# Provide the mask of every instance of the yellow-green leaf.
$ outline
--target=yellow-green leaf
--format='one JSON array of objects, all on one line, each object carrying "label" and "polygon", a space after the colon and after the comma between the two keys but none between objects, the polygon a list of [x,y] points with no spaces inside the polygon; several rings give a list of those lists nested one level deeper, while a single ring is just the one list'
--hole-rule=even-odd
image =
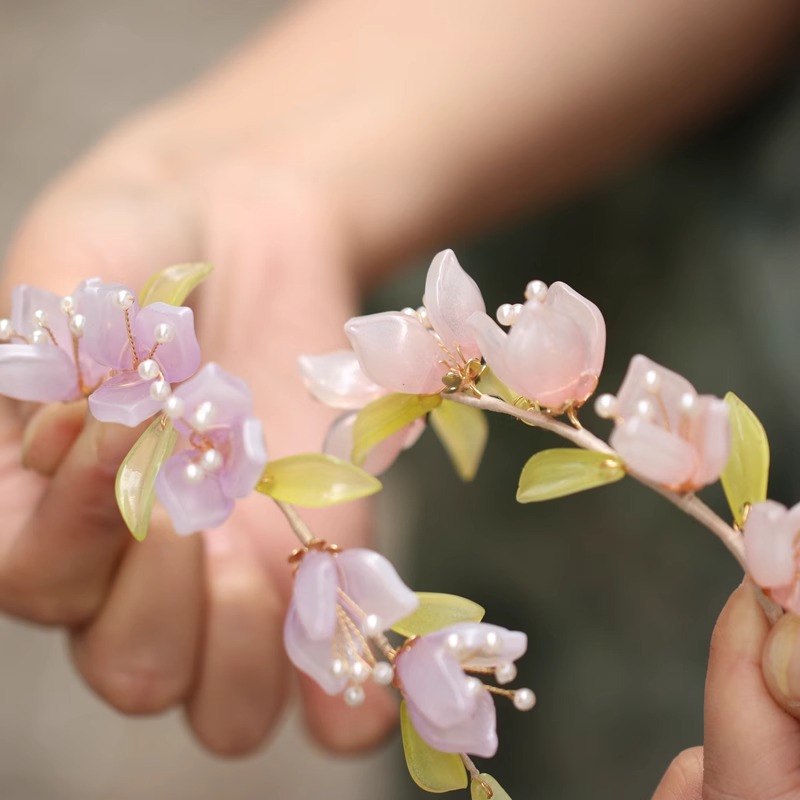
[{"label": "yellow-green leaf", "polygon": [[446,399],[430,413],[430,423],[446,450],[460,478],[465,481],[471,481],[476,475],[488,439],[489,427],[484,412],[479,409]]},{"label": "yellow-green leaf", "polygon": [[724,398],[729,408],[732,441],[730,457],[721,475],[721,482],[736,523],[742,525],[746,506],[766,500],[770,458],[768,438],[760,421],[748,406],[733,393],[729,392]]},{"label": "yellow-green leaf", "polygon": [[486,773],[481,773],[478,778],[473,778],[471,782],[471,796],[472,800],[512,800],[508,794],[492,776]]},{"label": "yellow-green leaf", "polygon": [[189,293],[208,277],[213,270],[213,265],[206,263],[187,263],[168,267],[158,272],[149,279],[140,293],[139,302],[141,306],[149,305],[154,302],[162,302],[177,306],[182,305]]},{"label": "yellow-green leaf", "polygon": [[135,538],[141,542],[146,537],[155,496],[154,485],[160,467],[171,454],[177,440],[177,433],[168,419],[160,416],[145,431],[131,449],[123,461],[117,473],[115,489],[118,506],[124,521]]},{"label": "yellow-green leaf", "polygon": [[442,395],[420,395],[399,393],[381,397],[365,406],[358,414],[354,426],[352,459],[355,464],[363,464],[368,452],[378,444],[407,425],[438,407],[442,402]]},{"label": "yellow-green leaf", "polygon": [[514,405],[521,396],[514,393],[506,384],[502,383],[487,365],[481,374],[478,383],[478,388],[481,393],[497,397],[513,405]]},{"label": "yellow-green leaf", "polygon": [[269,462],[256,489],[278,500],[300,506],[309,507],[327,506],[362,498],[380,491],[382,484],[373,476],[351,463],[322,453],[313,453],[292,456]]},{"label": "yellow-green leaf", "polygon": [[452,753],[444,753],[430,747],[419,735],[411,723],[405,701],[403,701],[400,708],[401,734],[407,766],[414,781],[424,790],[433,793],[441,793],[466,788],[468,779],[466,769],[460,757]]},{"label": "yellow-green leaf", "polygon": [[410,615],[394,625],[392,630],[406,637],[426,635],[451,625],[463,622],[481,622],[486,611],[479,605],[463,597],[443,593],[417,592],[420,603],[418,608]]},{"label": "yellow-green leaf", "polygon": [[516,500],[521,503],[538,502],[568,495],[617,481],[625,476],[625,468],[618,458],[601,453],[572,448],[547,450],[536,454],[525,464],[520,476]]}]

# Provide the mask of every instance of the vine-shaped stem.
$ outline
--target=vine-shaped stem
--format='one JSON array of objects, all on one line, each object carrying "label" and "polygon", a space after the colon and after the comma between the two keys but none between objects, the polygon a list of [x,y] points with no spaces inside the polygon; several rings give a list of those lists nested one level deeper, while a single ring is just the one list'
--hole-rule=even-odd
[{"label": "vine-shaped stem", "polygon": [[292,530],[304,547],[307,547],[316,540],[311,531],[295,509],[291,504],[272,498],[287,520]]},{"label": "vine-shaped stem", "polygon": [[[577,428],[532,409],[522,409],[500,399],[484,394],[477,398],[460,392],[448,395],[449,400],[484,410],[508,415],[534,426],[551,432],[571,442],[582,449],[590,450],[618,458],[618,454],[605,442],[584,428]],[[694,494],[673,491],[647,479],[626,467],[627,474],[660,495],[705,526],[717,537],[734,557],[742,568],[746,571],[743,542],[740,533],[727,523]]]}]

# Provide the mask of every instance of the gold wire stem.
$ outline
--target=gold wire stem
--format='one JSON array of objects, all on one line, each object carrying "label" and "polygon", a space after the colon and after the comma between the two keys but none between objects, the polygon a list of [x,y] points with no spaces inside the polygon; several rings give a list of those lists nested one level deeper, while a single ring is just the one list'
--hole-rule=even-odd
[{"label": "gold wire stem", "polygon": [[82,396],[87,397],[91,392],[85,383],[84,378],[80,364],[79,343],[79,338],[73,334],[72,337],[72,346],[74,359],[76,368],[79,387]]},{"label": "gold wire stem", "polygon": [[578,430],[583,430],[583,426],[578,418],[577,414],[577,410],[575,406],[571,406],[567,409],[566,414],[574,428]]},{"label": "gold wire stem", "polygon": [[495,695],[513,699],[515,695],[515,691],[493,686],[492,685],[484,684],[482,687],[490,693]]},{"label": "gold wire stem", "polygon": [[39,327],[46,332],[52,342],[55,346],[59,346],[57,340],[53,332],[49,326],[45,325],[40,325]]},{"label": "gold wire stem", "polygon": [[484,792],[486,799],[490,800],[494,795],[492,788],[480,777],[480,773],[476,766],[469,756],[464,753],[459,753],[460,757],[465,767],[470,775],[472,781],[479,783]]},{"label": "gold wire stem", "polygon": [[272,498],[285,517],[291,529],[302,544],[307,548],[315,539],[315,538],[296,510],[291,504]]},{"label": "gold wire stem", "polygon": [[139,364],[139,359],[133,334],[130,317],[129,309],[124,309],[124,317],[127,337],[129,345],[130,345],[133,359],[133,369],[137,368]]}]

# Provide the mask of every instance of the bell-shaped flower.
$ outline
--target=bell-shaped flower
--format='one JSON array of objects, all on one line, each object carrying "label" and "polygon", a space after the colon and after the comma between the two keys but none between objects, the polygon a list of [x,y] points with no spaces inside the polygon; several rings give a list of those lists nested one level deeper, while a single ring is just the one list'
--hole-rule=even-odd
[{"label": "bell-shaped flower", "polygon": [[[327,434],[323,447],[325,453],[350,462],[354,442],[353,431],[358,411],[370,402],[388,394],[388,390],[374,383],[364,374],[356,354],[351,350],[340,350],[317,356],[304,355],[299,358],[300,371],[306,388],[317,399],[330,407],[348,410],[333,422]],[[370,451],[361,467],[372,475],[379,475],[390,467],[401,452],[414,444],[425,429],[425,420],[421,417],[385,439]]]},{"label": "bell-shaped flower", "polygon": [[183,381],[195,373],[200,364],[200,350],[195,333],[193,313],[190,308],[156,302],[140,308],[134,294],[122,285],[96,282],[86,287],[83,300],[87,322],[83,339],[86,352],[92,359],[105,367],[110,375],[89,398],[89,410],[99,421],[134,426],[158,412],[171,384]]},{"label": "bell-shaped flower", "polygon": [[514,662],[525,653],[527,646],[526,634],[484,623],[460,623],[410,641],[396,655],[395,667],[397,679],[406,702],[410,719],[417,732],[431,747],[444,752],[466,753],[489,758],[497,751],[496,714],[492,693],[510,697],[519,710],[530,710],[536,700],[530,689],[506,690],[487,685],[470,673],[485,674],[493,672],[499,685],[507,683],[517,677]]},{"label": "bell-shaped flower", "polygon": [[211,362],[163,400],[163,410],[183,438],[185,447],[167,460],[159,472],[155,484],[156,495],[168,512],[177,533],[186,534],[215,527],[223,523],[232,512],[235,499],[248,495],[259,481],[268,460],[261,423],[253,414],[253,400],[247,384]]},{"label": "bell-shaped flower", "polygon": [[82,341],[86,325],[86,296],[88,288],[101,284],[97,278],[82,282],[72,295],[64,296],[26,285],[17,286],[13,291],[11,319],[0,319],[0,394],[18,400],[38,402],[70,401],[89,394],[100,383],[107,370],[88,355]]},{"label": "bell-shaped flower", "polygon": [[641,476],[676,491],[692,491],[716,481],[727,463],[731,442],[728,405],[722,400],[710,395],[699,395],[686,379],[640,355],[635,355],[632,360],[617,396],[603,395],[597,399],[596,410],[600,416],[615,419],[616,425],[609,442],[630,468]]},{"label": "bell-shaped flower", "polygon": [[486,362],[496,376],[512,390],[542,407],[558,413],[580,406],[595,390],[604,359],[606,333],[604,320],[597,306],[564,283],[558,282],[549,287],[540,281],[531,281],[526,290],[526,302],[522,304],[505,304],[497,310],[498,323],[511,327],[507,334],[485,313],[472,314],[470,324]]},{"label": "bell-shaped flower", "polygon": [[435,256],[428,271],[422,307],[415,311],[409,308],[401,312],[387,312],[352,318],[344,328],[366,376],[374,383],[392,392],[415,394],[436,394],[446,388],[452,391],[473,379],[480,352],[476,338],[466,321],[472,313],[485,311],[485,305],[478,285],[464,272],[452,250],[445,250]]},{"label": "bell-shaped flower", "polygon": [[[363,682],[370,677],[377,683],[386,685],[392,682],[394,675],[390,660],[392,652],[382,633],[415,610],[419,599],[402,581],[389,561],[372,550],[357,548],[341,551],[316,541],[295,555],[301,559],[295,574],[293,592],[284,627],[285,646],[290,659],[297,668],[311,677],[330,695],[343,692],[347,705],[359,705],[364,699]],[[375,656],[377,652],[386,656],[385,660]]]},{"label": "bell-shaped flower", "polygon": [[797,547],[800,542],[800,503],[789,509],[776,502],[768,500],[754,505],[749,509],[744,526],[744,546],[747,569],[755,583],[767,591],[774,600],[787,610],[800,615],[800,552]]}]

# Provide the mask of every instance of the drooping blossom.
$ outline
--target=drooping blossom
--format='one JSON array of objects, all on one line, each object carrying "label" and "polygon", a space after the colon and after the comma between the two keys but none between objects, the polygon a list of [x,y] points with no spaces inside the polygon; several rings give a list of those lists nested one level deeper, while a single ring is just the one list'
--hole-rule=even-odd
[{"label": "drooping blossom", "polygon": [[[416,731],[432,747],[443,752],[466,753],[489,758],[497,751],[496,714],[492,691],[476,677],[468,674],[471,670],[481,674],[493,672],[498,684],[508,683],[516,677],[514,662],[525,653],[527,646],[526,634],[483,623],[461,623],[408,642],[398,653],[395,662],[396,675],[407,705],[409,716]],[[493,689],[494,693],[509,695],[518,709],[527,711],[534,705],[535,697],[529,688],[514,691]]]},{"label": "drooping blossom", "polygon": [[597,306],[564,283],[558,282],[549,287],[540,281],[532,281],[527,287],[525,304],[504,304],[498,309],[497,320],[502,325],[511,327],[507,334],[485,313],[472,314],[469,321],[485,361],[497,377],[515,392],[543,407],[558,413],[582,405],[595,390],[604,359],[606,333],[604,320]]},{"label": "drooping blossom", "polygon": [[472,379],[480,357],[480,350],[475,336],[466,321],[472,313],[485,311],[485,305],[478,285],[464,272],[452,250],[445,250],[435,256],[428,271],[422,306],[416,311],[410,308],[400,312],[386,312],[353,318],[346,324],[345,329],[365,375],[374,383],[392,392],[415,394],[435,394],[445,389],[454,390]]},{"label": "drooping blossom", "polygon": [[[344,460],[351,460],[354,440],[354,427],[358,411],[370,402],[388,394],[388,390],[372,382],[364,373],[355,352],[351,350],[340,350],[325,354],[313,356],[307,355],[299,357],[299,365],[305,386],[314,397],[330,407],[348,410],[333,422],[327,434],[323,447],[325,453]],[[425,420],[420,418],[383,440],[370,451],[361,467],[372,475],[380,475],[392,465],[400,453],[414,444],[425,428]]]},{"label": "drooping blossom", "polygon": [[730,431],[728,407],[724,401],[711,395],[698,395],[693,386],[683,377],[641,355],[635,355],[632,360],[617,396],[605,395],[598,398],[596,408],[598,415],[615,419],[616,425],[609,442],[632,470],[647,479],[677,491],[688,491],[700,488],[717,480],[726,465],[730,451]]},{"label": "drooping blossom", "polygon": [[100,421],[135,426],[157,412],[169,392],[170,384],[183,381],[193,375],[200,365],[201,355],[194,329],[193,311],[187,307],[176,307],[159,301],[140,308],[134,294],[123,285],[102,283],[98,281],[86,286],[83,296],[86,320],[83,341],[86,352],[93,360],[105,367],[109,376],[89,398],[90,412]]},{"label": "drooping blossom", "polygon": [[163,401],[163,409],[183,438],[185,447],[167,460],[159,472],[155,486],[157,497],[167,510],[177,533],[186,534],[215,527],[223,523],[232,512],[235,499],[248,495],[259,481],[268,460],[261,422],[254,416],[252,396],[246,383],[210,362],[192,378],[184,383]]},{"label": "drooping blossom", "polygon": [[376,682],[385,685],[392,682],[394,676],[391,661],[376,656],[375,652],[386,654],[388,645],[383,638],[383,632],[415,610],[419,599],[402,581],[389,561],[372,550],[357,548],[340,551],[321,542],[315,542],[295,555],[301,559],[295,574],[293,592],[284,627],[285,646],[290,659],[297,668],[315,680],[327,694],[333,695],[343,692],[347,705],[359,705],[364,699],[363,682],[370,677]]},{"label": "drooping blossom", "polygon": [[0,319],[0,394],[23,401],[44,402],[70,401],[89,394],[101,381],[107,370],[92,359],[83,345],[82,338],[86,325],[86,295],[89,288],[100,284],[99,278],[82,282],[71,295],[63,296],[27,285],[19,285],[13,290],[11,319]]},{"label": "drooping blossom", "polygon": [[744,526],[744,544],[747,569],[754,581],[768,592],[773,599],[788,611],[800,614],[800,553],[797,548],[800,543],[800,503],[789,509],[779,503],[768,500],[754,505],[749,509]]}]

